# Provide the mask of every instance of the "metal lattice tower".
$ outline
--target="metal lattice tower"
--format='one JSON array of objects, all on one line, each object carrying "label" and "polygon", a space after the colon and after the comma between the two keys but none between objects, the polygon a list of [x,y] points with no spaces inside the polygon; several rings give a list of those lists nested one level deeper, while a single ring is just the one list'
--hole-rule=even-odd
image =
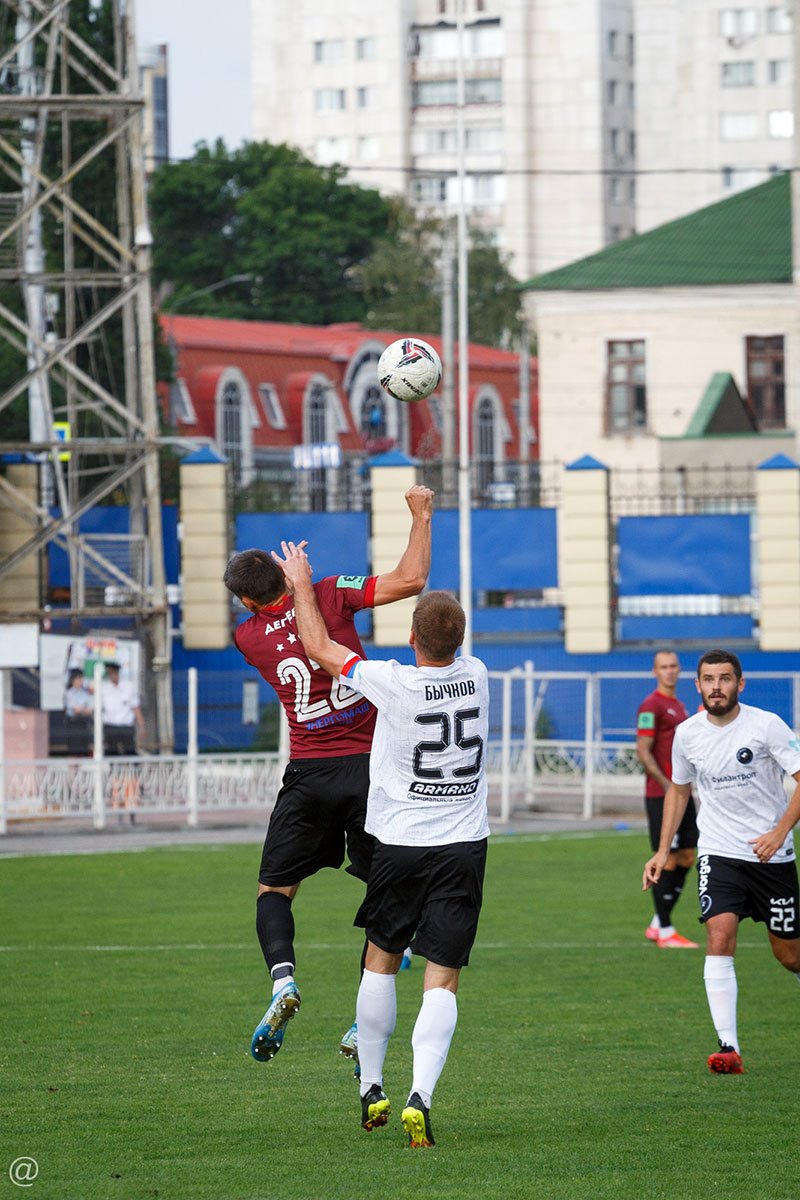
[{"label": "metal lattice tower", "polygon": [[[67,617],[75,630],[108,617],[128,616],[145,644],[147,713],[151,737],[163,750],[173,747],[169,619],[163,561],[150,267],[151,236],[147,218],[142,150],[142,106],[131,0],[0,0],[0,336],[24,364],[9,387],[7,374],[0,389],[0,453],[17,452],[38,463],[38,492],[18,487],[0,472],[0,500],[27,527],[19,545],[0,562],[0,588],[21,565],[53,542],[68,552],[71,574],[70,607],[49,612],[41,585],[38,610],[15,611],[4,603],[0,620]],[[112,497],[126,499],[130,510],[130,534],[116,538],[80,535],[81,516]],[[78,31],[88,15],[108,22],[110,53],[105,57]],[[5,441],[10,415],[28,394],[28,440]],[[94,196],[85,183],[102,166],[109,184],[105,196]],[[70,430],[68,447],[57,437],[57,429]]]}]

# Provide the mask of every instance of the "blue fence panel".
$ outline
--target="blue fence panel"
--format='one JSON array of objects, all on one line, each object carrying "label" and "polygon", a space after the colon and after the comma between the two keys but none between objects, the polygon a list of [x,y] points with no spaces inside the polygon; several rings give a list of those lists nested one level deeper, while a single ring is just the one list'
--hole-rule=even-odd
[{"label": "blue fence panel", "polygon": [[[512,510],[473,510],[472,517],[473,588],[483,590],[531,590],[558,586],[556,509],[516,509]],[[459,585],[458,513],[452,509],[435,513],[432,530],[432,564],[430,578],[430,588],[457,590]]]},{"label": "blue fence panel", "polygon": [[236,519],[236,549],[241,550],[253,547],[279,551],[281,540],[308,541],[307,551],[317,580],[330,575],[364,575],[369,573],[368,552],[368,514],[364,512],[349,513],[286,513],[240,514]]},{"label": "blue fence panel", "polygon": [[619,556],[619,594],[624,596],[637,595],[743,595],[751,590],[750,551],[750,519],[748,515],[684,515],[651,517],[624,517],[619,519],[617,529]]},{"label": "blue fence panel", "polygon": [[751,614],[731,614],[699,615],[623,616],[620,620],[620,631],[619,636],[621,641],[644,641],[663,642],[671,647],[675,641],[704,641],[711,645],[726,644],[729,639],[751,639],[753,635],[753,619]]}]

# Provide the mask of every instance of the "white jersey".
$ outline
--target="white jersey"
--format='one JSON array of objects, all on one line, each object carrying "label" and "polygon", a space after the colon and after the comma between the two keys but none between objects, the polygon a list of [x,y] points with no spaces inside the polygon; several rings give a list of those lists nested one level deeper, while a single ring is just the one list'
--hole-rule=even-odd
[{"label": "white jersey", "polygon": [[[788,804],[784,784],[784,772],[793,775],[800,770],[800,740],[777,714],[741,703],[737,718],[722,727],[711,722],[704,709],[676,727],[672,756],[672,780],[677,784],[695,783],[700,802],[698,813],[698,853],[716,855],[755,862],[759,861],[749,841],[773,829],[784,814]],[[795,856],[791,831],[782,846],[773,857],[772,862],[791,861]]]},{"label": "white jersey", "polygon": [[489,835],[485,762],[488,731],[488,674],[481,660],[467,655],[444,667],[415,667],[392,661],[349,660],[340,681],[360,692],[376,706],[378,712],[370,759],[370,782],[365,829],[385,844],[412,846],[436,846],[481,839]]}]

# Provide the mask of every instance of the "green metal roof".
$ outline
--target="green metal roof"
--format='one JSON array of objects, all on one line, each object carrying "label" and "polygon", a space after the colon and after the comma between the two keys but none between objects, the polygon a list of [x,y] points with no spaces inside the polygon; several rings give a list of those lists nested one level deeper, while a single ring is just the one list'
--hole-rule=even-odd
[{"label": "green metal roof", "polygon": [[521,285],[523,290],[544,291],[575,291],[732,284],[791,283],[792,277],[790,174],[784,172],[769,181],[639,235],[632,236],[590,256],[538,276]]},{"label": "green metal roof", "polygon": [[714,434],[726,435],[757,434],[757,426],[731,374],[726,372],[718,372],[713,375],[693,416],[685,435],[686,438],[699,438]]}]

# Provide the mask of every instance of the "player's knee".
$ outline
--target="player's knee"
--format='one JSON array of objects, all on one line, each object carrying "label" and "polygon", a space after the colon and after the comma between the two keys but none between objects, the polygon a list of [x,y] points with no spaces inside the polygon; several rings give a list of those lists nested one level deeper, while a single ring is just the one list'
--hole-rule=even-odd
[{"label": "player's knee", "polygon": [[773,953],[780,963],[789,971],[796,974],[800,972],[800,938],[799,940],[790,942],[784,942],[777,945],[773,945]]},{"label": "player's knee", "polygon": [[683,849],[676,852],[677,864],[685,868],[690,868],[693,866],[695,859],[695,854],[693,849]]}]

